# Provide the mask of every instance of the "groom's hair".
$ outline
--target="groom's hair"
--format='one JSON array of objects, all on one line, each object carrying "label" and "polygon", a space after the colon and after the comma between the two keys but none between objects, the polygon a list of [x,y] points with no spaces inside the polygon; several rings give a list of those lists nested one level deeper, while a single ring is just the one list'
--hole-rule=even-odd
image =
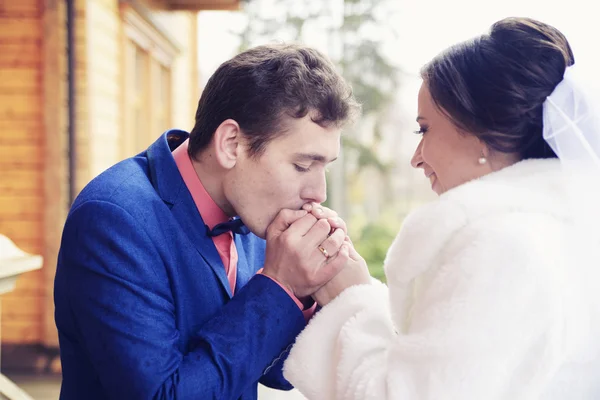
[{"label": "groom's hair", "polygon": [[303,118],[309,114],[313,121],[323,127],[341,127],[359,114],[360,107],[353,97],[351,87],[336,70],[333,64],[320,52],[309,47],[287,44],[274,44],[256,47],[248,50],[223,63],[209,79],[199,101],[195,119],[195,125],[190,133],[189,154],[193,158],[210,143],[217,128],[224,120],[231,119],[236,121],[249,142],[249,151],[252,156],[260,156],[269,142],[286,131],[285,123],[288,118]]}]

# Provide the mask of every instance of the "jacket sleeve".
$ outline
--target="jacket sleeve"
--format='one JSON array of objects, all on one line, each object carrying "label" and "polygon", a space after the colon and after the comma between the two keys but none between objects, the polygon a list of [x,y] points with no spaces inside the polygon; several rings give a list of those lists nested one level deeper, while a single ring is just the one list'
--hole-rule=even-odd
[{"label": "jacket sleeve", "polygon": [[[283,376],[283,370],[284,364],[288,356],[293,344],[293,342],[288,345],[288,346],[267,368],[263,376],[259,382],[268,387],[281,390],[291,390],[295,387]],[[316,303],[308,309],[303,310],[305,320],[309,320],[320,308]]]},{"label": "jacket sleeve", "polygon": [[144,230],[143,222],[138,222],[125,210],[114,204],[98,201],[85,203],[71,213],[65,227],[60,265],[66,277],[66,291],[70,310],[57,310],[57,314],[71,312],[76,325],[83,349],[97,372],[100,381],[110,399],[236,399],[261,377],[267,366],[273,362],[306,324],[302,314],[286,293],[267,277],[255,276],[211,319],[200,328],[192,341],[184,346],[189,350],[185,354],[180,351],[180,339],[175,318],[175,309],[162,254],[153,240]]},{"label": "jacket sleeve", "polygon": [[[447,399],[538,398],[536,382],[552,372],[552,352],[537,351],[543,348],[555,305],[551,303],[548,288],[555,284],[549,277],[553,260],[545,260],[533,251],[528,233],[511,232],[510,222],[498,229],[490,228],[488,220],[482,226],[461,228],[433,258],[436,262],[422,274],[418,285],[401,274],[404,255],[389,255],[386,267],[390,289],[381,283],[355,286],[347,289],[317,314],[298,338],[285,364],[284,375],[309,399]],[[528,353],[535,362],[535,368],[521,357]],[[412,251],[427,251],[426,239],[421,247]]]},{"label": "jacket sleeve", "polygon": [[265,370],[263,375],[259,382],[263,385],[275,389],[284,390],[286,391],[291,390],[294,388],[288,380],[284,377],[283,372],[283,366],[291,348],[291,343],[282,353],[275,358]]}]

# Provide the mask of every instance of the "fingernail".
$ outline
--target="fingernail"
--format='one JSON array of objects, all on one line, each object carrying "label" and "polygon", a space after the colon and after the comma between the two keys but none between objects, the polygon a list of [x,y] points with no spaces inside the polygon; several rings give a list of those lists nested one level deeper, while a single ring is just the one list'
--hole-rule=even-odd
[{"label": "fingernail", "polygon": [[315,212],[320,215],[323,213],[323,209],[321,208],[317,208],[316,207]]},{"label": "fingernail", "polygon": [[307,203],[302,206],[302,209],[309,211],[312,209],[312,204],[308,203]]}]

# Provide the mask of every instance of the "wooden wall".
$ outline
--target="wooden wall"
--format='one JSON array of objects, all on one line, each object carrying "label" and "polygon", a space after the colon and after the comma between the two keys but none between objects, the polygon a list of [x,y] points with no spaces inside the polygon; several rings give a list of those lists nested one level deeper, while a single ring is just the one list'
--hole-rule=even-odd
[{"label": "wooden wall", "polygon": [[121,73],[123,69],[121,51],[121,41],[122,29],[119,8],[119,2],[115,0],[93,0],[88,2],[87,18],[88,32],[87,40],[88,52],[88,97],[89,111],[88,130],[89,148],[87,156],[90,161],[89,179],[94,177],[121,159],[120,144],[122,140],[121,131],[122,106],[121,91]]},{"label": "wooden wall", "polygon": [[[40,255],[43,251],[43,210],[44,198],[43,175],[43,154],[44,146],[42,54],[43,28],[41,0],[12,0],[0,2],[0,101],[0,233],[9,236],[21,249]],[[42,319],[41,303],[44,295],[42,270],[25,275],[19,282],[16,291],[2,297],[2,341],[34,342],[40,340]]]},{"label": "wooden wall", "polygon": [[[54,320],[53,283],[62,229],[69,208],[68,189],[68,151],[66,29],[65,0],[0,0],[0,233],[9,237],[24,251],[45,256],[42,270],[23,275],[18,281],[16,290],[1,297],[1,339],[3,344],[44,344],[54,348],[58,343]],[[124,138],[123,110],[124,88],[123,23],[118,0],[76,0],[76,155],[76,193],[95,176],[122,158]],[[182,48],[173,66],[172,121],[175,127],[191,129],[197,100],[196,15],[184,12],[173,13],[161,12],[155,15]],[[162,132],[153,132],[151,136],[156,137]]]},{"label": "wooden wall", "polygon": [[[18,279],[16,290],[2,297],[1,333],[2,342],[12,344],[57,343],[53,317],[52,286],[60,235],[68,207],[67,185],[68,179],[66,69],[65,2],[57,0],[5,0],[0,3],[0,125],[0,232],[10,238],[24,251],[45,256],[43,270],[25,274]],[[78,83],[77,94],[79,98],[86,98],[85,46],[85,0],[76,0],[77,77]],[[89,178],[86,172],[88,162],[82,157],[78,167],[83,173],[78,176],[77,187],[81,188]],[[77,104],[77,120],[79,126],[86,126],[87,111],[86,102]],[[85,129],[78,133],[78,152],[85,151]]]}]

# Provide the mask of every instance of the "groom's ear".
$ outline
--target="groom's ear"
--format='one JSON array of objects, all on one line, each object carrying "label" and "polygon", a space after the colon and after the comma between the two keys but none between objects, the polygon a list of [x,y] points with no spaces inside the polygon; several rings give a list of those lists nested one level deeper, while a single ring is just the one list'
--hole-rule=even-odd
[{"label": "groom's ear", "polygon": [[230,169],[234,167],[242,150],[242,133],[239,125],[234,119],[227,119],[218,126],[213,137],[214,151],[216,159],[220,166],[226,169]]}]

